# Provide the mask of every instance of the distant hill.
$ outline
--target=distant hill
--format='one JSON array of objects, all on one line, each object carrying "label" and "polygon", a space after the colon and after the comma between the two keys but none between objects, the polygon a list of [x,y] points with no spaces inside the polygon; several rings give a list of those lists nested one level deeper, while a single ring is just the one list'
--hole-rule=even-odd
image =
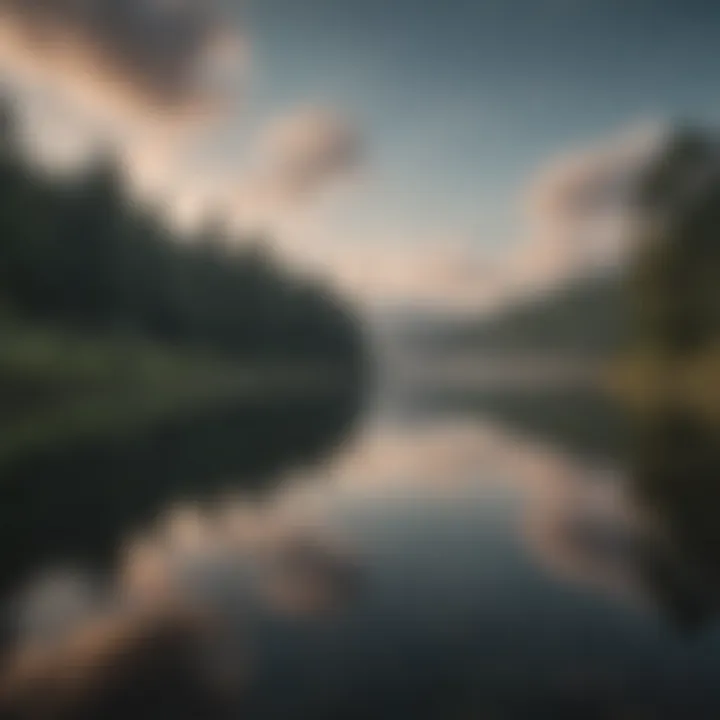
[{"label": "distant hill", "polygon": [[411,343],[419,350],[434,353],[528,354],[556,355],[588,357],[606,356],[621,344],[626,335],[622,277],[620,271],[581,278],[546,293],[523,298],[493,313],[472,318],[436,320],[427,324],[421,331],[417,328],[411,334]]}]

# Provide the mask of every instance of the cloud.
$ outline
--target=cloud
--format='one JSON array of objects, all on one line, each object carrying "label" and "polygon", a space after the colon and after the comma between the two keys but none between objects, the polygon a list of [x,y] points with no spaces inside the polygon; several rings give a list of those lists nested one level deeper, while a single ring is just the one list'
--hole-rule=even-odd
[{"label": "cloud", "polygon": [[500,306],[602,270],[620,265],[632,250],[634,222],[632,196],[641,176],[664,146],[669,133],[660,123],[646,123],[620,131],[592,144],[567,151],[546,161],[530,178],[518,201],[517,213],[521,218],[515,240],[489,253],[482,238],[435,233],[430,237],[422,233],[383,237],[355,235],[349,244],[316,243],[318,262],[329,266],[340,284],[356,296],[382,309],[394,305],[491,312]]},{"label": "cloud", "polygon": [[525,201],[527,228],[525,237],[508,259],[508,282],[519,289],[550,286],[596,270],[621,263],[632,249],[633,195],[643,174],[660,151],[667,139],[667,131],[661,124],[651,123],[630,128],[592,145],[565,153],[544,165],[530,182]]},{"label": "cloud", "polygon": [[221,76],[233,57],[237,57],[241,46],[238,33],[229,32],[212,3],[203,3],[192,0],[82,0],[0,0],[0,34],[3,50],[0,61],[5,69],[44,76],[54,82],[81,88],[115,105],[129,104],[145,112],[171,115],[208,108],[217,102]]},{"label": "cloud", "polygon": [[236,208],[241,223],[280,224],[297,211],[313,205],[357,172],[363,159],[363,148],[360,133],[348,119],[329,109],[317,107],[303,107],[267,123],[252,147],[250,166],[240,181],[231,201]]},{"label": "cloud", "polygon": [[404,245],[370,245],[340,249],[332,266],[340,281],[358,296],[364,298],[381,307],[387,304],[411,301],[416,304],[454,306],[459,307],[470,305],[483,307],[493,291],[493,281],[490,260],[481,253],[460,243],[438,241],[437,247],[415,247]]},{"label": "cloud", "polygon": [[496,296],[496,258],[468,235],[429,232],[407,233],[386,232],[359,227],[352,221],[357,215],[346,216],[341,202],[335,204],[339,211],[335,218],[320,214],[318,222],[301,223],[294,215],[283,229],[280,247],[284,256],[296,265],[314,275],[328,276],[347,295],[363,305],[364,309],[380,317],[389,309],[395,307],[417,306],[458,308],[483,307]]},{"label": "cloud", "polygon": [[197,153],[204,147],[205,137],[220,130],[224,123],[235,122],[242,97],[249,55],[243,26],[221,10],[220,0],[63,0],[0,0],[0,95],[11,99],[18,118],[18,141],[32,157],[53,168],[72,170],[85,165],[100,150],[112,149],[121,160],[138,195],[172,207],[175,199],[198,175]]},{"label": "cloud", "polygon": [[[663,130],[650,124],[552,159],[531,179],[524,203],[527,225],[503,255],[489,257],[480,250],[484,238],[454,242],[439,232],[433,242],[356,236],[354,218],[315,218],[359,172],[365,159],[364,141],[354,124],[335,110],[312,105],[289,111],[264,125],[256,137],[243,137],[242,150],[228,157],[228,147],[237,148],[243,112],[234,105],[219,133],[205,121],[224,103],[240,99],[247,62],[244,28],[226,21],[216,0],[0,0],[0,74],[21,97],[24,107],[23,123],[35,152],[63,164],[81,163],[102,142],[109,140],[117,146],[140,192],[162,197],[177,219],[190,226],[214,210],[226,214],[237,229],[266,231],[289,257],[333,277],[358,298],[383,305],[420,303],[489,310],[522,294],[547,288],[587,272],[621,262],[628,249],[627,200],[630,187],[659,145]],[[199,135],[187,136],[185,119],[204,120],[191,124]],[[353,243],[343,240],[354,232]]]},{"label": "cloud", "polygon": [[389,251],[384,262],[379,258],[365,264],[370,270],[367,282],[392,289],[395,301],[418,304],[425,303],[490,312],[501,306],[593,273],[621,265],[632,251],[635,222],[633,195],[644,172],[663,149],[669,136],[666,128],[657,122],[631,127],[593,144],[565,152],[542,165],[530,178],[519,203],[518,212],[523,221],[516,240],[490,256],[481,252],[477,242],[451,243],[439,236],[434,243]]},{"label": "cloud", "polygon": [[244,25],[227,21],[218,0],[0,0],[0,84],[16,104],[22,143],[35,158],[54,167],[71,170],[85,165],[99,149],[112,148],[118,154],[138,196],[166,207],[169,219],[184,228],[196,226],[213,213],[223,215],[241,238],[253,231],[261,231],[276,240],[281,250],[293,245],[305,222],[318,220],[322,210],[335,208],[335,198],[362,163],[363,149],[360,134],[351,121],[332,109],[309,104],[266,119],[254,137],[244,123],[243,90],[248,64],[247,41]]},{"label": "cloud", "polygon": [[311,108],[298,111],[269,125],[264,132],[259,145],[259,152],[271,185],[276,193],[289,201],[300,200],[323,189],[329,184],[355,170],[361,157],[361,145],[358,133],[347,120],[328,110]]}]

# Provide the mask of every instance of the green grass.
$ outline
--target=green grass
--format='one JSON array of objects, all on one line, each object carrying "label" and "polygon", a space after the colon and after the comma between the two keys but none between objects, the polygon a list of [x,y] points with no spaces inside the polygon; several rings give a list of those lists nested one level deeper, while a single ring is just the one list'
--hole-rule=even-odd
[{"label": "green grass", "polygon": [[322,392],[337,386],[342,376],[334,368],[302,367],[278,363],[246,363],[232,362],[199,350],[180,351],[140,340],[108,337],[89,337],[3,321],[0,325],[0,466],[16,457],[52,446],[132,431],[159,423],[168,418],[238,402],[270,402],[290,395]]}]

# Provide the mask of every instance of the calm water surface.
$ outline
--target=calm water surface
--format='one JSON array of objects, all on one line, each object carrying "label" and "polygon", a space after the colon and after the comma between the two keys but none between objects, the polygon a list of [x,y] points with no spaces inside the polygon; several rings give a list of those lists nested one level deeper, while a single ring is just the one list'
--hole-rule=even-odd
[{"label": "calm water surface", "polygon": [[[149,530],[124,533],[126,547],[163,547],[163,553],[129,554],[110,571],[112,593],[152,596],[161,566],[174,595],[191,597],[223,630],[207,650],[207,663],[222,667],[233,688],[230,717],[285,718],[712,718],[720,716],[720,633],[716,620],[720,551],[714,536],[716,450],[708,448],[709,460],[687,464],[688,438],[683,437],[675,454],[637,449],[632,459],[539,431],[531,424],[500,422],[496,412],[446,410],[376,413],[348,438],[314,463],[287,469],[260,501],[239,500],[228,477],[222,500],[199,506],[191,492],[167,496],[164,513],[147,523]],[[282,610],[253,592],[252,553],[238,544],[238,530],[255,512],[279,525],[309,524],[353,562],[354,580],[339,601],[315,612],[292,611],[293,594]],[[53,623],[80,627],[95,602],[76,569],[71,575],[38,573],[13,606],[23,620],[20,642],[52,631]],[[676,496],[666,490],[671,469],[694,491]],[[69,599],[65,617],[57,607],[58,586]],[[140,557],[156,559],[144,576]]]}]

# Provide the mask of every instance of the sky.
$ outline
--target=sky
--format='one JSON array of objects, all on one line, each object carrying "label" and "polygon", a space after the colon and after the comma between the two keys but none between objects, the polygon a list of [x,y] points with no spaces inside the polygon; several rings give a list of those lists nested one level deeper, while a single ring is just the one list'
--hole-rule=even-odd
[{"label": "sky", "polygon": [[265,233],[283,256],[327,276],[367,305],[452,304],[481,309],[526,287],[549,285],[616,255],[619,193],[655,152],[668,123],[681,118],[712,125],[720,111],[713,89],[720,70],[720,5],[710,0],[202,0],[45,0],[31,5],[21,0],[0,0],[0,77],[25,110],[32,144],[53,161],[71,163],[108,134],[122,149],[141,189],[164,197],[173,213],[187,222],[211,208],[226,215],[240,230]]}]

